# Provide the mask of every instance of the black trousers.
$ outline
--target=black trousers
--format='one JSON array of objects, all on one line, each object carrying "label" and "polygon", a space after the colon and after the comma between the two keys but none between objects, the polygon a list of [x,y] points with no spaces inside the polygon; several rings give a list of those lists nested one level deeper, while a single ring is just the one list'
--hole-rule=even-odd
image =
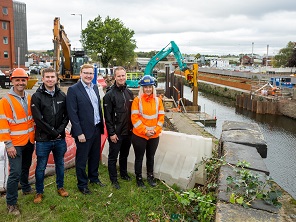
[{"label": "black trousers", "polygon": [[113,182],[117,180],[117,172],[116,165],[118,156],[119,154],[119,161],[120,175],[123,176],[127,175],[127,159],[129,154],[131,143],[131,135],[121,136],[123,135],[118,135],[119,140],[115,143],[112,142],[108,136],[109,145],[108,166],[109,175],[111,182]]},{"label": "black trousers", "polygon": [[132,136],[132,142],[134,150],[135,156],[135,173],[137,177],[142,177],[142,165],[145,152],[146,152],[146,161],[147,175],[153,175],[154,169],[154,158],[159,142],[159,137],[155,138],[150,138],[152,139],[147,140],[134,134]]},{"label": "black trousers", "polygon": [[24,146],[15,146],[15,148],[17,152],[17,156],[14,158],[8,157],[10,166],[10,173],[8,177],[7,183],[6,200],[8,205],[14,205],[17,203],[18,195],[18,183],[20,182],[23,193],[31,190],[31,187],[28,180],[29,176],[29,171],[32,161],[32,156],[34,149],[34,143],[33,145],[30,141]]},{"label": "black trousers", "polygon": [[[77,181],[78,181],[77,185],[79,189],[87,188],[89,180],[92,183],[97,182],[99,181],[98,177],[99,175],[98,170],[100,158],[101,140],[101,135],[99,127],[96,127],[96,131],[93,136],[92,138],[86,140],[86,142],[82,143],[78,141],[78,138],[75,138],[76,146],[77,146],[75,162]],[[86,165],[88,162],[88,175],[86,172]]]}]

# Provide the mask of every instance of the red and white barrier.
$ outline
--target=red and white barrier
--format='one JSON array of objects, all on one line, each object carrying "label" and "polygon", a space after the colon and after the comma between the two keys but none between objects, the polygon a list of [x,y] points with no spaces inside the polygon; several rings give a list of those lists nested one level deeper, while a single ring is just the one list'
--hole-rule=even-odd
[{"label": "red and white barrier", "polygon": [[[4,142],[0,142],[0,192],[4,192],[6,189],[7,181],[9,173],[9,163],[7,155],[5,148]],[[66,128],[66,138],[67,150],[64,157],[65,169],[72,167],[75,165],[76,146],[74,138],[70,135],[69,131]],[[32,158],[32,164],[30,168],[29,177],[30,182],[34,182],[35,180],[35,171],[37,163],[37,157],[35,151],[34,152]],[[54,159],[52,153],[50,153],[48,160],[48,162],[45,173],[47,175],[51,175],[55,173],[55,168]],[[101,136],[101,153],[107,138],[107,131],[105,127],[105,132],[106,133]]]}]

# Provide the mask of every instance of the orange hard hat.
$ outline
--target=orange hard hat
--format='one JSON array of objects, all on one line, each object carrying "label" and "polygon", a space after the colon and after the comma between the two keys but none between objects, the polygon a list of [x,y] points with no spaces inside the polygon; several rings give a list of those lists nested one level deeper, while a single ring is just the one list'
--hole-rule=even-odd
[{"label": "orange hard hat", "polygon": [[20,68],[15,68],[17,69],[14,69],[11,76],[10,75],[10,80],[12,80],[12,78],[28,78],[28,75],[24,69]]}]

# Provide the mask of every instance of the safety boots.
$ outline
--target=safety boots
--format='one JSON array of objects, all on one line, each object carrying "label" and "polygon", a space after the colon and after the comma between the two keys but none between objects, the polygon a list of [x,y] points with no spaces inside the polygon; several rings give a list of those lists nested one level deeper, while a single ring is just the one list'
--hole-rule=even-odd
[{"label": "safety boots", "polygon": [[136,182],[138,187],[143,188],[145,189],[146,187],[143,181],[143,180],[142,176],[136,176]]},{"label": "safety boots", "polygon": [[147,177],[147,181],[148,183],[151,187],[155,187],[157,184],[155,179],[153,175],[154,174],[148,174]]}]

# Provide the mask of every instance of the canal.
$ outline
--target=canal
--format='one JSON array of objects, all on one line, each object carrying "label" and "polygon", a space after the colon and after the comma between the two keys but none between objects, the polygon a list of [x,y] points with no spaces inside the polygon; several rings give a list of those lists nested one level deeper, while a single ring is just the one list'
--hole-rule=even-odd
[{"label": "canal", "polygon": [[[256,114],[252,112],[235,107],[235,102],[225,98],[199,92],[198,99],[198,103],[201,107],[201,110],[211,115],[216,116],[217,120],[216,127],[205,127],[206,130],[217,138],[221,136],[223,122],[227,120],[250,123],[257,123],[259,126],[267,143],[268,149],[267,158],[264,160],[266,165],[270,172],[270,176],[285,190],[295,198],[296,198],[296,120],[284,116],[268,115]],[[192,101],[193,96],[190,88],[185,86],[184,87],[184,97]]]}]

